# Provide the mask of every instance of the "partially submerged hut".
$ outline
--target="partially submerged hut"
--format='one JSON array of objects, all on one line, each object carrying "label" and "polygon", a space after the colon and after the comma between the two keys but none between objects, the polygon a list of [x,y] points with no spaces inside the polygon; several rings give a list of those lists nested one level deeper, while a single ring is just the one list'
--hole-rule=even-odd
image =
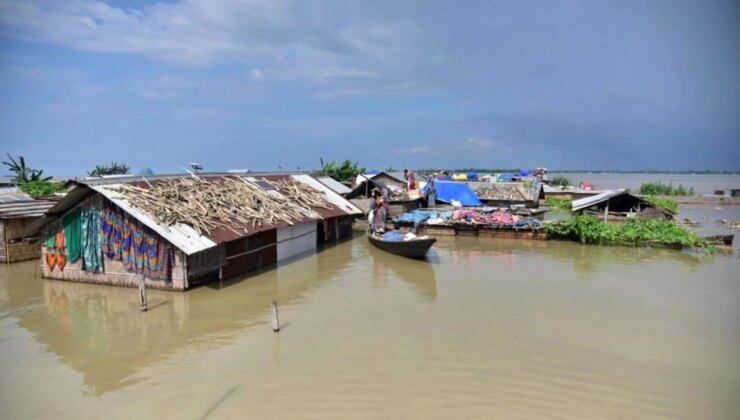
[{"label": "partially submerged hut", "polygon": [[625,221],[629,219],[664,219],[669,220],[674,218],[672,213],[647,201],[644,197],[632,194],[627,190],[622,189],[618,190],[608,191],[572,202],[572,211],[582,214],[589,214],[597,216],[606,221]]},{"label": "partially submerged hut", "polygon": [[9,263],[35,259],[40,256],[40,246],[38,240],[28,237],[25,233],[28,226],[34,221],[42,217],[45,212],[54,205],[54,201],[36,200],[25,194],[16,193],[0,195],[0,262]]},{"label": "partially submerged hut", "polygon": [[46,278],[123,286],[137,286],[142,275],[149,287],[183,291],[203,282],[236,276],[316,249],[318,243],[336,241],[352,236],[351,221],[362,211],[314,178],[303,173],[259,174],[216,173],[210,174],[118,178],[77,181],[66,197],[49,210],[42,225],[38,228],[42,233],[42,275]]},{"label": "partially submerged hut", "polygon": [[497,207],[519,205],[529,208],[534,208],[539,207],[540,200],[544,200],[545,194],[542,183],[535,181],[530,183],[520,182],[503,182],[499,183],[477,182],[470,182],[469,184],[484,205]]},{"label": "partially submerged hut", "polygon": [[345,197],[351,201],[359,207],[366,213],[369,209],[370,198],[373,189],[388,189],[390,195],[389,210],[389,217],[399,216],[407,212],[421,207],[421,198],[419,192],[413,197],[410,197],[405,183],[399,186],[398,184],[386,184],[376,177],[369,178],[364,176],[361,180]]}]

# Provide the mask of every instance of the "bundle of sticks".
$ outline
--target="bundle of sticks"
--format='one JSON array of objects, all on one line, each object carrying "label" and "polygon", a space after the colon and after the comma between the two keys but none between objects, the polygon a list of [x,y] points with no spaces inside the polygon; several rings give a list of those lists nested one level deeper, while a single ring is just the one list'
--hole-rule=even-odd
[{"label": "bundle of sticks", "polygon": [[325,194],[318,191],[303,183],[290,179],[285,179],[281,180],[267,181],[272,185],[282,194],[308,208],[320,208],[330,210],[334,208],[334,207],[328,200]]},{"label": "bundle of sticks", "polygon": [[187,178],[158,180],[155,184],[147,182],[149,188],[145,188],[130,184],[124,184],[116,190],[133,206],[152,215],[160,222],[169,226],[180,223],[192,226],[197,232],[209,234],[218,228],[225,228],[239,235],[248,233],[247,227],[255,228],[264,224],[286,223],[291,225],[310,214],[310,209],[296,204],[290,199],[273,195],[240,177],[221,177],[213,180],[194,176]]},{"label": "bundle of sticks", "polygon": [[527,198],[516,186],[503,184],[504,185],[497,185],[496,184],[489,186],[483,186],[476,188],[475,193],[480,199],[503,200],[527,200]]}]

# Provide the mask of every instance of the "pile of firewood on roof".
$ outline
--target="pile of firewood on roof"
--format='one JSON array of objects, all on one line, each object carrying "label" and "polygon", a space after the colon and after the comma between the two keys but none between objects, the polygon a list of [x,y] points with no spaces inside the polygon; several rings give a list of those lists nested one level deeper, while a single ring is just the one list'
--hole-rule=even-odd
[{"label": "pile of firewood on roof", "polygon": [[201,234],[209,234],[218,228],[225,228],[239,235],[248,233],[247,227],[257,228],[264,225],[285,224],[291,225],[307,217],[313,216],[310,207],[332,208],[324,194],[312,189],[308,190],[301,187],[291,186],[288,181],[275,185],[281,185],[283,196],[272,194],[240,177],[203,178],[195,176],[188,178],[166,179],[151,183],[147,182],[147,188],[125,183],[117,188],[117,192],[134,207],[152,215],[159,222],[169,226],[181,223],[189,225]]}]

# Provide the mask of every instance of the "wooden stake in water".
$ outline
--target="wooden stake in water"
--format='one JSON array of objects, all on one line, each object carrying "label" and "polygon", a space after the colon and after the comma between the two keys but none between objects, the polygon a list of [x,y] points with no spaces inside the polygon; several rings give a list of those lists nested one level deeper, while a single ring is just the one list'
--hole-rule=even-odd
[{"label": "wooden stake in water", "polygon": [[140,310],[143,311],[147,311],[148,307],[147,302],[147,295],[144,276],[143,275],[140,279],[139,288],[140,306]]},{"label": "wooden stake in water", "polygon": [[272,307],[272,325],[273,331],[277,332],[281,329],[280,328],[278,313],[278,309],[277,304],[274,300],[271,305]]}]

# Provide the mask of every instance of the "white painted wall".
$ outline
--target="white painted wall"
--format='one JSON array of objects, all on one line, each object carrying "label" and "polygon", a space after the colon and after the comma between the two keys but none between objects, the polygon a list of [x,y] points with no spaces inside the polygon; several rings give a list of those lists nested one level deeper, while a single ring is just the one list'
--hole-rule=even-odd
[{"label": "white painted wall", "polygon": [[317,224],[314,220],[310,222],[277,228],[277,262],[308,251],[315,250],[317,241],[317,232],[316,228]]}]

